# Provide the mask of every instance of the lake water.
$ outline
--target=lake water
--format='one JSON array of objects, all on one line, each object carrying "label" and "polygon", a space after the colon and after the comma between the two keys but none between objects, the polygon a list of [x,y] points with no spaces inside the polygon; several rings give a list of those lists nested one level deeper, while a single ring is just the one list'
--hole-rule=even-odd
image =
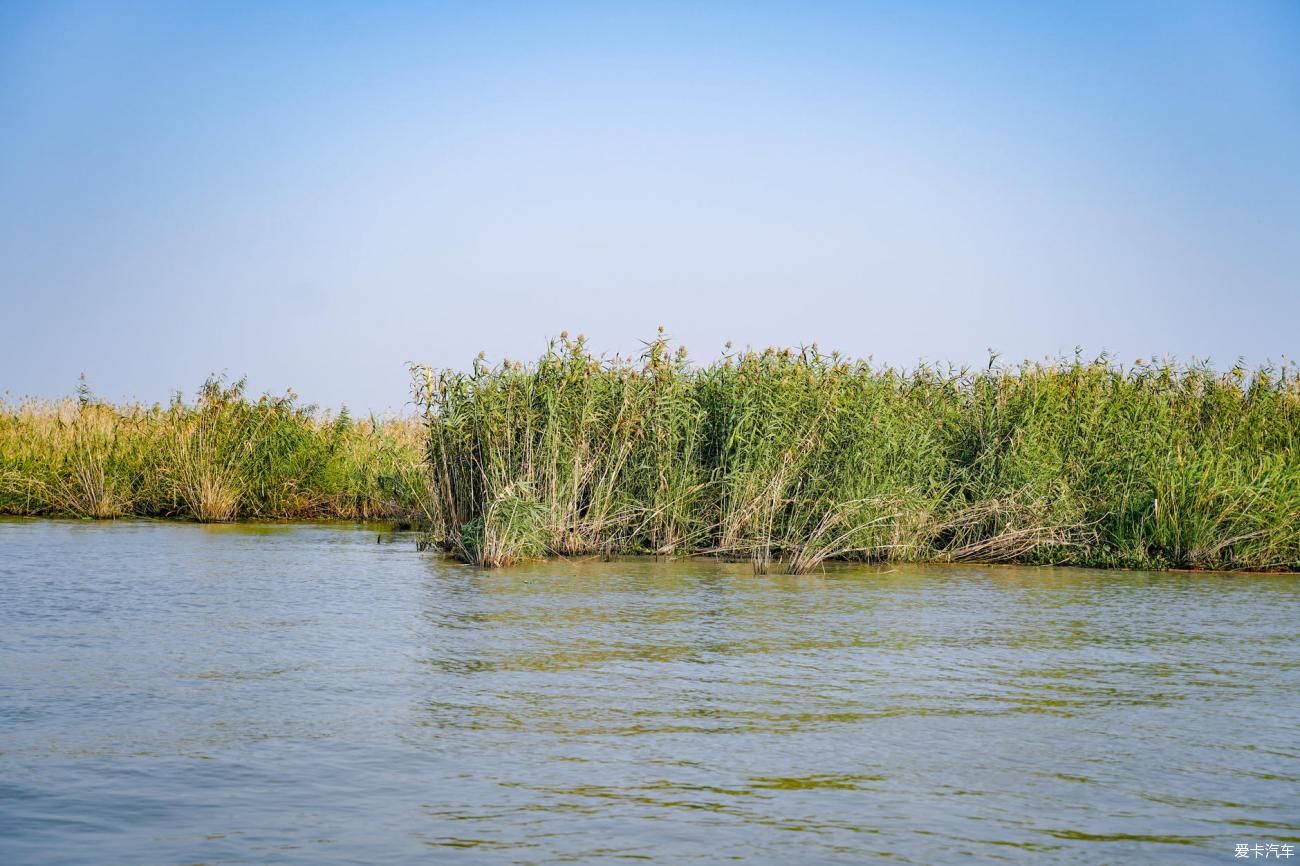
[{"label": "lake water", "polygon": [[818,577],[752,576],[747,566],[706,562],[556,562],[486,573],[415,550],[413,538],[360,528],[0,521],[0,864],[339,864],[626,862],[859,863],[885,857],[895,863],[1234,863],[1235,845],[1300,844],[1300,578],[994,567],[833,568]]}]

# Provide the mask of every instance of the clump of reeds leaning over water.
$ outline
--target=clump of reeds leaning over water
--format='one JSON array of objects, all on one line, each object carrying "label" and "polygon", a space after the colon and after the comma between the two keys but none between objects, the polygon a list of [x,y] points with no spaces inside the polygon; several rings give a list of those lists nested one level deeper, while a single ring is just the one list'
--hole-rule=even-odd
[{"label": "clump of reeds leaning over water", "polygon": [[175,517],[215,522],[244,518],[292,519],[319,518],[427,520],[428,474],[423,462],[423,428],[412,418],[352,418],[346,410],[334,415],[300,405],[292,395],[251,399],[245,396],[243,381],[229,384],[214,378],[205,383],[192,404],[176,398],[168,406],[113,405],[97,400],[83,387],[77,397],[59,401],[30,401],[0,407],[0,514],[53,515],[95,518],[136,517]]},{"label": "clump of reeds leaning over water", "polygon": [[1216,371],[1205,364],[1070,359],[977,369],[880,367],[810,348],[731,352],[709,366],[692,366],[683,349],[672,350],[662,332],[638,359],[596,358],[581,338],[555,340],[537,362],[476,362],[468,372],[413,367],[414,387],[425,425],[433,541],[466,561],[491,567],[545,555],[702,554],[749,560],[757,570],[810,571],[829,559],[1007,561],[1101,566],[1300,569],[1300,384],[1294,368]]}]

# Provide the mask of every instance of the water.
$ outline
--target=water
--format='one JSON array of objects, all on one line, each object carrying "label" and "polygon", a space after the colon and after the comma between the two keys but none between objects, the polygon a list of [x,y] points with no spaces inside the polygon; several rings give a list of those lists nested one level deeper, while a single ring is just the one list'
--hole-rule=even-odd
[{"label": "water", "polygon": [[411,538],[322,526],[248,527],[0,521],[0,864],[322,864],[623,862],[859,863],[887,855],[895,863],[1229,863],[1237,844],[1300,844],[1300,579],[1287,576],[1225,576],[989,567],[837,568],[816,577],[752,576],[747,567],[704,562],[548,563],[488,574],[415,551]]}]

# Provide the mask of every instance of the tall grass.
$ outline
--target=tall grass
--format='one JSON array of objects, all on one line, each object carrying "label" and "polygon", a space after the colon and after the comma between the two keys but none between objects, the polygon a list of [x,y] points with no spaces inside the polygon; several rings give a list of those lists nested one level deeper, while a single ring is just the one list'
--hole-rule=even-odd
[{"label": "tall grass", "polygon": [[468,372],[413,367],[417,402],[423,407],[435,541],[467,561],[494,567],[531,556],[635,553],[720,555],[800,573],[831,559],[1008,561],[1138,567],[1300,569],[1300,383],[1293,368],[1217,373],[1206,365],[1070,359],[978,370],[880,367],[810,348],[733,352],[707,367],[692,367],[683,350],[673,351],[661,332],[638,359],[595,358],[582,339],[563,336],[534,364],[476,362]]},{"label": "tall grass", "polygon": [[205,521],[225,521],[243,518],[382,518],[424,522],[430,509],[428,473],[422,463],[425,448],[420,424],[408,418],[354,420],[345,410],[336,416],[299,405],[293,396],[247,398],[242,381],[231,384],[210,378],[191,404],[177,398],[168,406],[115,406],[97,400],[83,387],[76,398],[53,402],[28,401],[15,405],[0,404],[0,513],[110,518],[125,516],[175,517]]}]

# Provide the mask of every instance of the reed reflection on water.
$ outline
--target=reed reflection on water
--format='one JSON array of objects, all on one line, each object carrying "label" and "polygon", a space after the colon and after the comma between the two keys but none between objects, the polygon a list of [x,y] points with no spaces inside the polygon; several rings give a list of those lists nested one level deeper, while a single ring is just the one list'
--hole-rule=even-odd
[{"label": "reed reflection on water", "polygon": [[833,567],[814,577],[752,576],[748,566],[702,561],[549,562],[488,573],[415,552],[411,539],[358,529],[311,526],[237,527],[0,521],[0,861],[13,864],[544,862],[646,858],[668,862],[857,862],[887,855],[896,862],[1228,862],[1237,843],[1300,842],[1300,742],[1295,721],[1300,685],[1297,578],[983,567]]}]

